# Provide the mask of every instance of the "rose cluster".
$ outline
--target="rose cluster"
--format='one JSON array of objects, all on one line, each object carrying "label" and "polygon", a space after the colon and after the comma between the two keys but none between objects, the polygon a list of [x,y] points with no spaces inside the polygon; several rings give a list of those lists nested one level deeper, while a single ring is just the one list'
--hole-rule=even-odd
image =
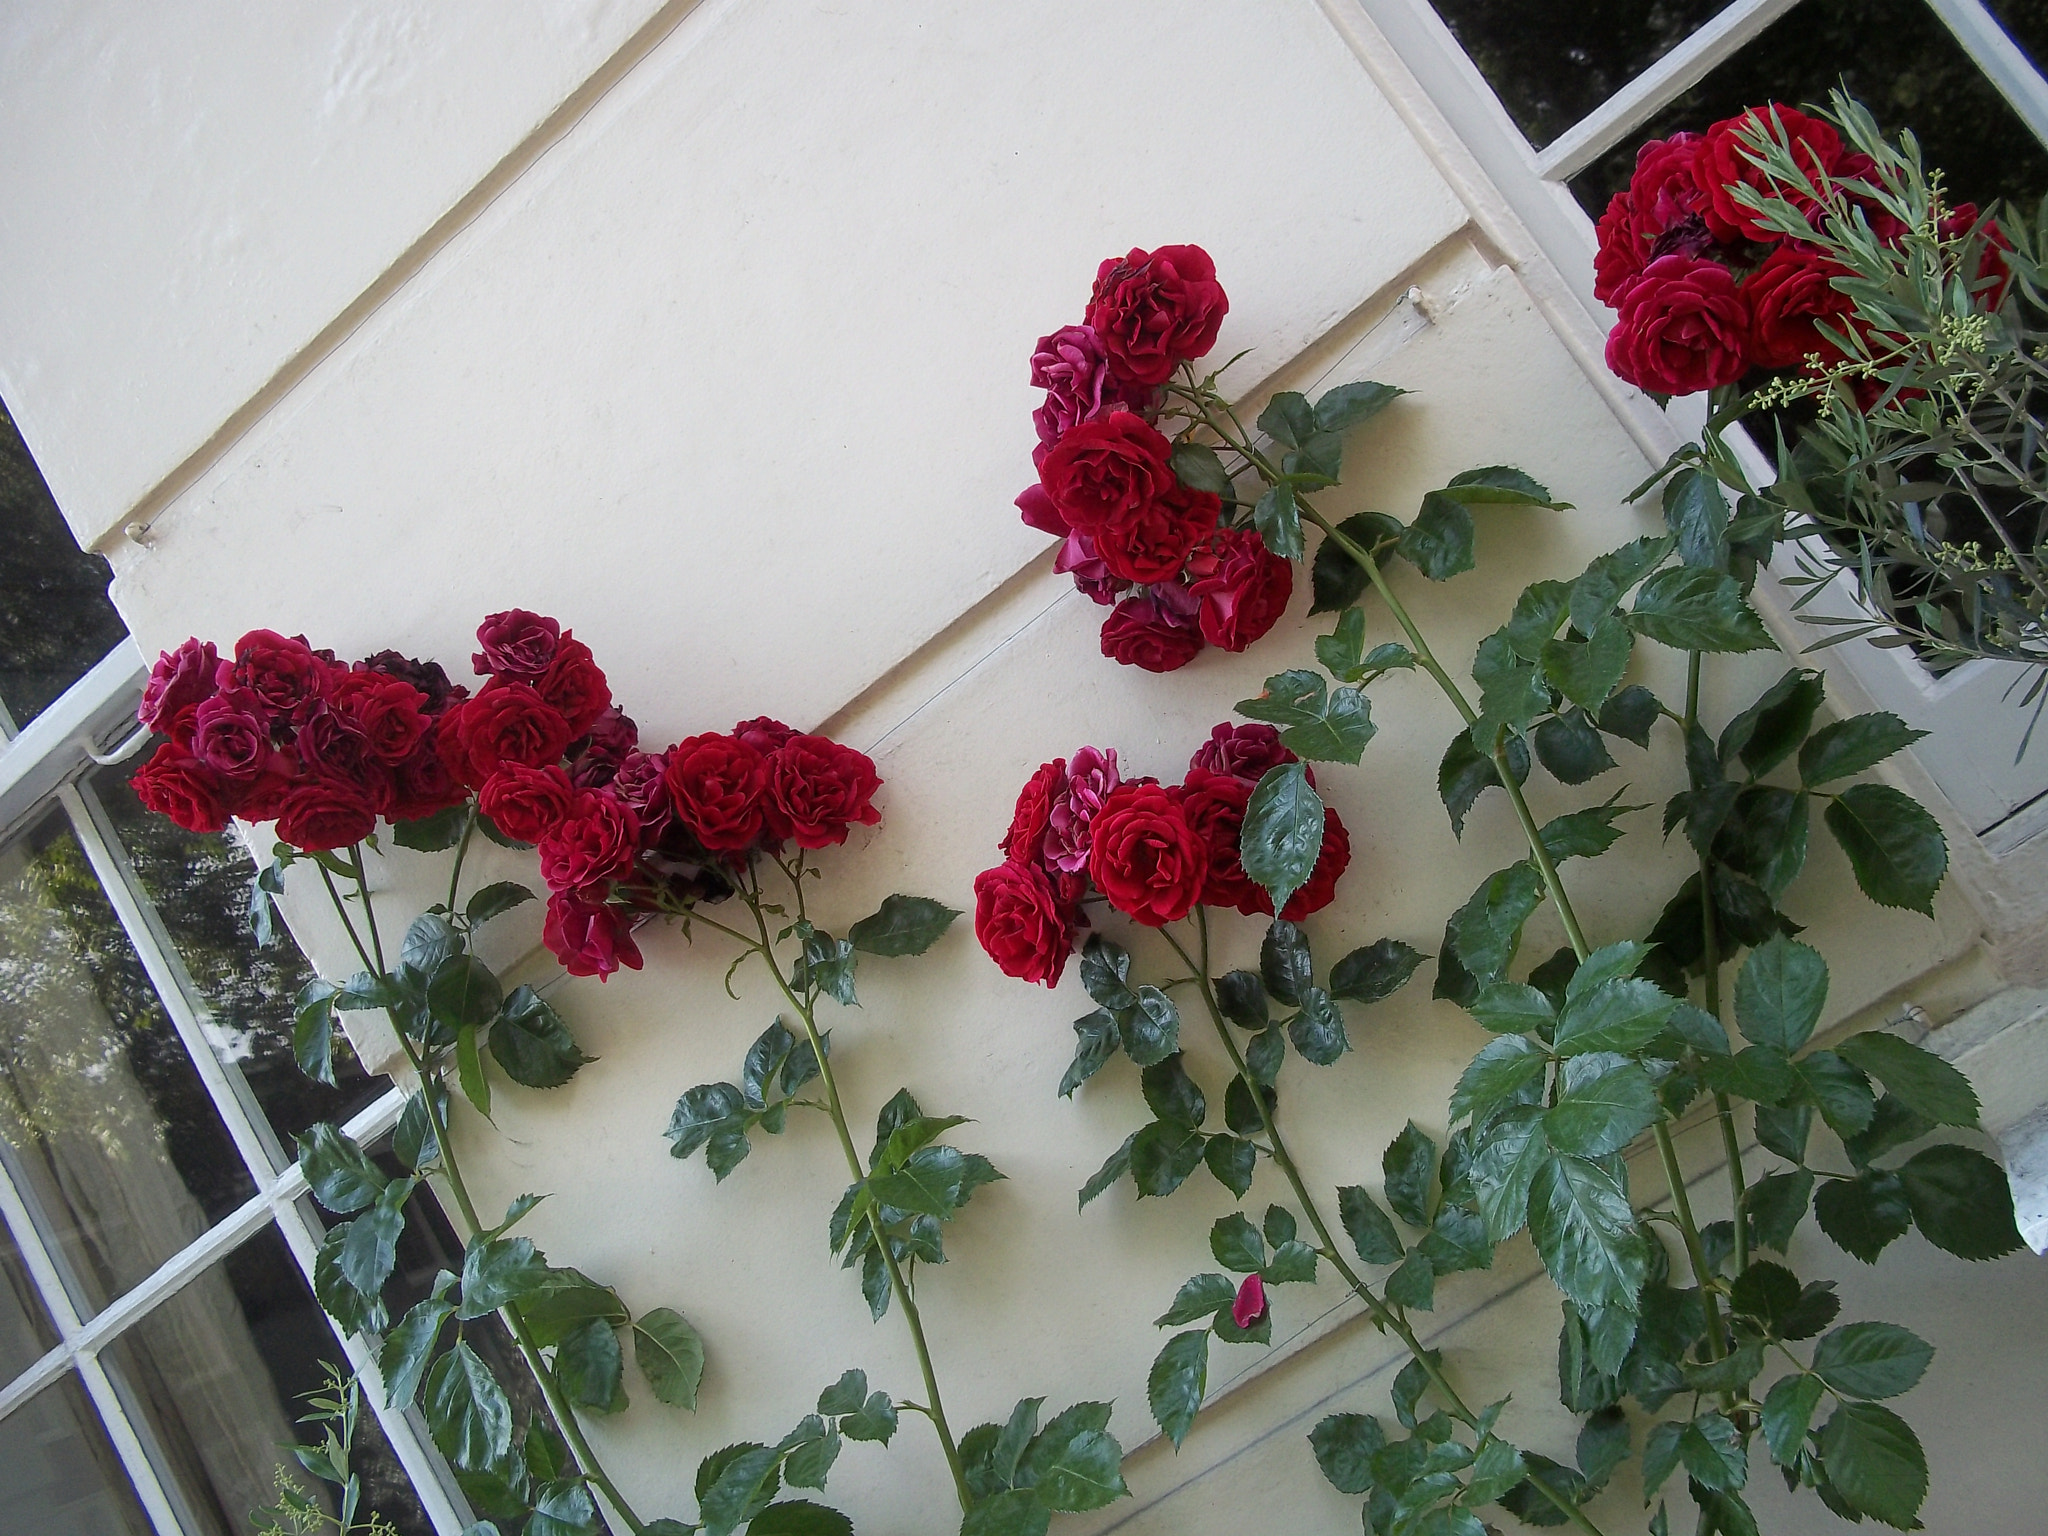
[{"label": "rose cluster", "polygon": [[[1243,869],[1238,845],[1247,805],[1260,777],[1273,767],[1296,760],[1269,724],[1217,725],[1178,786],[1120,776],[1115,751],[1083,746],[1072,757],[1043,764],[1022,789],[1001,848],[1006,860],[975,880],[975,930],[982,947],[1008,976],[1054,986],[1087,924],[1083,906],[1092,893],[1140,924],[1156,927],[1185,918],[1197,904],[1271,916],[1271,898]],[[1327,810],[1319,856],[1307,883],[1291,897],[1280,915],[1294,922],[1328,905],[1351,857],[1348,833],[1334,810]]]},{"label": "rose cluster", "polygon": [[259,629],[242,636],[224,659],[213,644],[191,639],[158,658],[137,713],[142,724],[167,738],[131,781],[142,803],[190,831],[218,832],[236,815],[250,821],[276,820],[278,838],[301,850],[321,851],[348,846],[369,834],[380,816],[399,822],[428,816],[467,799],[467,789],[443,750],[460,712],[474,701],[434,663],[414,661],[388,650],[349,665],[299,639]]},{"label": "rose cluster", "polygon": [[350,665],[297,639],[260,629],[242,637],[227,660],[196,638],[159,657],[138,712],[143,724],[168,738],[131,781],[144,804],[191,831],[217,832],[232,818],[275,822],[277,839],[307,853],[348,847],[370,835],[380,817],[395,824],[417,820],[470,802],[503,839],[535,845],[549,893],[543,939],[572,974],[602,976],[642,964],[631,930],[650,913],[730,895],[735,877],[756,853],[841,844],[853,824],[874,825],[879,778],[869,758],[839,744],[762,717],[652,753],[641,751],[636,724],[618,709],[588,646],[550,617],[514,608],[487,617],[477,632],[476,691],[451,683],[440,665],[385,652]]},{"label": "rose cluster", "polygon": [[[1844,352],[1818,329],[1823,322],[1843,333],[1854,324],[1852,299],[1833,284],[1849,271],[1808,243],[1782,238],[1733,196],[1741,186],[1782,197],[1817,222],[1829,212],[1802,188],[1778,180],[1748,157],[1743,139],[1761,127],[1786,144],[1794,161],[1835,208],[1858,207],[1878,238],[1894,242],[1907,232],[1897,219],[1858,187],[1872,185],[1877,171],[1870,157],[1846,147],[1832,124],[1775,102],[1714,124],[1704,134],[1683,132],[1642,145],[1629,188],[1615,194],[1598,223],[1594,293],[1619,313],[1606,347],[1607,366],[1622,379],[1654,393],[1680,396],[1731,384],[1753,370],[1800,369],[1844,361]],[[2000,250],[2010,246],[1994,221],[1985,221],[1979,278],[1995,282],[1987,302],[1995,309],[2010,278]],[[1967,233],[1979,222],[1976,205],[1963,203],[1940,224],[1945,238]]]},{"label": "rose cluster", "polygon": [[1034,418],[1040,443],[1033,452],[1040,479],[1016,499],[1025,523],[1064,540],[1054,565],[1092,599],[1113,609],[1100,632],[1103,653],[1122,663],[1161,673],[1181,667],[1207,644],[1238,652],[1272,628],[1292,594],[1292,566],[1268,552],[1255,530],[1226,518],[1220,496],[1182,483],[1171,464],[1174,444],[1156,425],[1170,398],[1166,387],[1177,368],[1208,353],[1229,307],[1209,255],[1198,246],[1165,246],[1102,262],[1083,321],[1040,339],[1031,362],[1031,384],[1047,392]]}]

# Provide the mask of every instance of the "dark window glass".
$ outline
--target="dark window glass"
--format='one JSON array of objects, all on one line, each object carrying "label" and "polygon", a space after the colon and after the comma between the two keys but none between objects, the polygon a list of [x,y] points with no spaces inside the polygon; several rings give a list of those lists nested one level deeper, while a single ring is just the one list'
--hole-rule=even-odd
[{"label": "dark window glass", "polygon": [[345,1121],[389,1086],[365,1073],[337,1027],[333,1057],[336,1087],[323,1086],[300,1071],[293,1053],[294,997],[314,973],[282,928],[267,947],[257,945],[245,913],[255,868],[243,844],[230,834],[192,834],[144,808],[129,786],[132,764],[98,771],[90,783],[177,958],[182,962],[195,997],[212,1015],[208,1033],[220,1057],[243,1074],[283,1147],[315,1120]]},{"label": "dark window glass", "polygon": [[255,1186],[60,809],[0,849],[0,1140],[7,1167],[55,1239],[82,1309],[95,1310],[141,1279],[256,1192]]},{"label": "dark window glass", "polygon": [[124,638],[126,630],[105,594],[110,575],[105,559],[80,551],[5,408],[0,405],[0,698],[17,728],[43,710]]},{"label": "dark window glass", "polygon": [[2048,58],[2048,0],[1986,0],[1986,6],[2038,67],[2044,58]]},{"label": "dark window glass", "polygon": [[1435,8],[1530,142],[1541,148],[1572,126],[1724,8],[1726,0],[1495,0],[1434,0]]},{"label": "dark window glass", "polygon": [[[324,1394],[330,1365],[346,1375],[350,1370],[328,1323],[276,1228],[268,1228],[149,1313],[102,1354],[133,1415],[147,1424],[156,1451],[199,1536],[239,1536],[248,1530],[247,1511],[276,1503],[281,1476],[335,1513],[330,1487],[300,1469],[288,1450],[295,1441],[320,1439],[319,1426],[298,1426],[308,1394]],[[364,1483],[359,1520],[380,1512],[406,1536],[432,1536],[406,1475],[384,1440],[366,1393],[362,1399],[349,1466]]]},{"label": "dark window glass", "polygon": [[1953,200],[1986,203],[1998,198],[2018,199],[2030,210],[2048,188],[2048,154],[1922,0],[1805,0],[1609,155],[1572,180],[1571,188],[1588,214],[1597,217],[1615,191],[1627,186],[1640,144],[1685,129],[1699,130],[1761,102],[1824,103],[1830,89],[1839,83],[1866,105],[1889,133],[1908,127],[1918,136],[1927,165],[1942,168]]},{"label": "dark window glass", "polygon": [[0,1421],[0,1534],[14,1536],[152,1536],[152,1527],[103,1429],[89,1397],[76,1375],[67,1373]]}]

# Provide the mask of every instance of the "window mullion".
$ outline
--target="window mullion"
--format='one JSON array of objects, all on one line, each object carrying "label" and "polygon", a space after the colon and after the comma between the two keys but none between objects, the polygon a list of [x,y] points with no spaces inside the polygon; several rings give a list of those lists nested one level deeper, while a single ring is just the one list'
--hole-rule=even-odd
[{"label": "window mullion", "polygon": [[1980,0],[1926,0],[1929,6],[2038,140],[2048,146],[2048,83]]},{"label": "window mullion", "polygon": [[126,1470],[134,1491],[159,1536],[195,1536],[178,1514],[174,1487],[166,1482],[130,1416],[120,1394],[95,1354],[88,1353],[78,1356],[77,1367],[113,1447]]},{"label": "window mullion", "polygon": [[232,1073],[213,1048],[190,992],[181,978],[179,965],[135,887],[127,859],[78,786],[66,784],[56,796],[68,814],[74,832],[229,1133],[259,1188],[270,1183],[285,1167],[239,1073]]},{"label": "window mullion", "polygon": [[1794,6],[1799,0],[1735,0],[1536,155],[1536,169],[1543,180],[1566,181],[1616,146]]}]

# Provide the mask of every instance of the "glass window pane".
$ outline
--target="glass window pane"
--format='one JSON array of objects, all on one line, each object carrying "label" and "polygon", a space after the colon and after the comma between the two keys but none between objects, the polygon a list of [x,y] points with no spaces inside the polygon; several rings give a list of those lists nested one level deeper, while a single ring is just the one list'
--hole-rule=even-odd
[{"label": "glass window pane", "polygon": [[34,1281],[6,1224],[0,1221],[0,1384],[10,1381],[56,1346],[60,1339],[49,1318]]},{"label": "glass window pane", "polygon": [[94,1311],[149,1273],[256,1192],[255,1187],[61,811],[54,811],[0,850],[0,1135],[7,1164],[67,1261],[80,1308]]},{"label": "glass window pane", "polygon": [[242,1073],[283,1146],[289,1151],[292,1136],[318,1120],[343,1122],[382,1093],[389,1084],[365,1073],[338,1030],[334,1055],[336,1086],[330,1089],[300,1072],[293,1054],[294,997],[314,973],[282,928],[269,946],[258,947],[245,914],[255,869],[243,845],[234,836],[194,834],[145,809],[129,786],[132,764],[97,771],[90,783],[191,982],[195,997],[211,1015],[208,1032],[221,1059]]},{"label": "glass window pane", "polygon": [[1837,82],[1867,105],[1888,133],[1909,127],[1919,139],[1927,165],[1943,169],[1953,200],[1986,203],[1998,198],[2019,199],[2029,210],[2048,189],[2048,154],[1922,0],[1804,0],[1618,148],[1572,181],[1572,190],[1591,217],[1600,215],[1613,192],[1627,186],[1639,144],[1684,129],[1698,130],[1767,99],[1795,103],[1823,102]]},{"label": "glass window pane", "polygon": [[36,715],[110,651],[127,631],[105,594],[111,573],[103,557],[80,551],[4,406],[0,406],[0,699],[17,728]]},{"label": "glass window pane", "polygon": [[1511,117],[1533,145],[1543,148],[1723,9],[1728,0],[1515,0],[1434,0],[1434,7],[1498,96]]},{"label": "glass window pane", "polygon": [[2048,0],[1986,0],[1986,5],[2007,32],[2023,49],[2038,68],[2048,55]]},{"label": "glass window pane", "polygon": [[69,1372],[0,1421],[0,1536],[151,1536],[152,1527],[78,1377]]},{"label": "glass window pane", "polygon": [[[335,1513],[330,1489],[295,1463],[288,1446],[321,1438],[319,1426],[299,1426],[307,1394],[325,1394],[328,1367],[350,1371],[333,1333],[277,1229],[269,1227],[151,1312],[101,1354],[132,1415],[147,1424],[154,1451],[195,1525],[189,1536],[243,1536],[250,1510],[277,1502],[280,1475]],[[364,1396],[349,1463],[364,1485],[358,1521],[381,1513],[405,1536],[431,1536],[432,1531]]]}]

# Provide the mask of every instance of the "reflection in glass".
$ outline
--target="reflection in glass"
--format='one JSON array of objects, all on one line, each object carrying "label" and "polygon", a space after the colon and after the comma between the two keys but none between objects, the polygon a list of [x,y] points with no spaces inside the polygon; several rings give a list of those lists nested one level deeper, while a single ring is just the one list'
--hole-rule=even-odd
[{"label": "reflection in glass", "polygon": [[[287,1447],[318,1435],[297,1426],[305,1395],[325,1388],[324,1363],[349,1371],[333,1333],[277,1229],[268,1227],[150,1313],[101,1355],[135,1417],[146,1423],[156,1451],[196,1525],[190,1536],[240,1536],[249,1510],[276,1503],[280,1475],[332,1508],[328,1486],[298,1468]],[[380,1512],[406,1536],[431,1536],[432,1528],[382,1435],[365,1394],[350,1463],[364,1485],[358,1520]]]},{"label": "reflection in glass", "polygon": [[1628,185],[1639,145],[1682,129],[1698,130],[1760,102],[1825,103],[1830,88],[1840,84],[1869,107],[1887,133],[1908,127],[1918,136],[1927,165],[1943,169],[1952,199],[1983,204],[1999,198],[2019,199],[2030,212],[2048,187],[2048,154],[1922,0],[1804,0],[1618,148],[1571,181],[1572,190],[1589,215],[1598,217],[1614,192]]},{"label": "reflection in glass", "polygon": [[16,728],[27,723],[111,650],[127,633],[105,593],[111,575],[104,558],[80,551],[4,406],[0,406],[0,699]]},{"label": "reflection in glass", "polygon": [[254,1193],[254,1185],[61,812],[57,809],[0,850],[0,1157],[45,1224],[67,1266],[81,1310],[96,1310],[145,1276]]},{"label": "reflection in glass", "polygon": [[1435,8],[1526,137],[1539,148],[1551,142],[1682,41],[1728,3],[1723,0],[1518,0],[1434,0]]},{"label": "reflection in glass", "polygon": [[333,1057],[337,1087],[329,1088],[304,1075],[293,1056],[293,998],[314,973],[283,931],[267,946],[258,947],[245,915],[254,868],[243,844],[232,835],[189,833],[143,807],[128,784],[132,765],[97,771],[90,783],[173,950],[189,976],[191,992],[207,1014],[204,1025],[219,1057],[244,1075],[283,1147],[317,1119],[341,1123],[372,1101],[388,1084],[365,1074],[338,1029]]},{"label": "reflection in glass", "polygon": [[150,1524],[78,1378],[69,1372],[0,1421],[0,1536],[152,1536]]},{"label": "reflection in glass", "polygon": [[0,1221],[0,1386],[11,1380],[58,1344],[60,1338],[50,1321],[38,1291],[6,1224]]}]

